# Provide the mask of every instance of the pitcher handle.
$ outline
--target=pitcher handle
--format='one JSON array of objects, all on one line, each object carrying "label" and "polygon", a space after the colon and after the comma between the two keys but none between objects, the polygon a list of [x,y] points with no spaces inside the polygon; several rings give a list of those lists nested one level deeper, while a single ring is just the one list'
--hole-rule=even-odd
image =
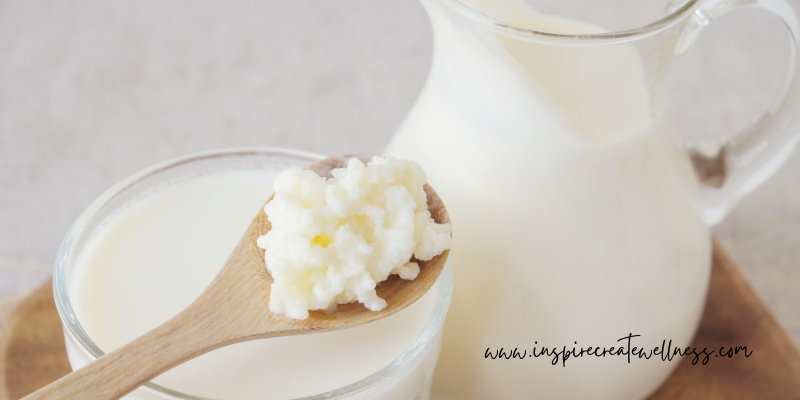
[{"label": "pitcher handle", "polygon": [[800,140],[800,83],[795,75],[798,62],[800,39],[799,6],[796,0],[706,0],[701,2],[678,43],[676,53],[680,54],[690,47],[705,26],[731,11],[745,7],[758,7],[772,12],[782,19],[788,29],[791,43],[789,63],[784,81],[778,94],[757,121],[732,137],[704,142],[686,143],[695,169],[701,181],[701,196],[705,221],[711,225],[717,224],[736,206],[741,199],[772,175],[788,158]]}]

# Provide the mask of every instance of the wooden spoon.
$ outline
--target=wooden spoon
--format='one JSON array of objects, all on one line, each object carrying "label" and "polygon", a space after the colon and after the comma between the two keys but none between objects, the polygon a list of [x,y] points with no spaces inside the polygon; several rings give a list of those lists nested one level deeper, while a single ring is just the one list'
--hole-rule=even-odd
[{"label": "wooden spoon", "polygon": [[[420,272],[417,278],[411,281],[402,280],[395,274],[377,286],[377,294],[387,302],[386,308],[377,312],[370,311],[358,302],[338,306],[335,312],[312,311],[306,320],[295,320],[272,314],[268,307],[272,278],[266,271],[263,250],[257,247],[256,239],[270,231],[271,225],[261,208],[215,279],[196,300],[178,315],[133,341],[27,396],[22,400],[43,399],[78,399],[107,400],[118,399],[159,375],[191,359],[218,348],[250,340],[303,334],[319,331],[348,328],[384,318],[408,306],[427,292],[442,271],[449,252],[445,252],[429,261],[419,262]],[[306,167],[321,176],[330,178],[332,169],[345,167],[350,158],[358,158],[367,163],[372,157],[349,155],[324,159]],[[427,203],[433,219],[438,223],[450,222],[446,209],[434,190],[426,184]]]}]

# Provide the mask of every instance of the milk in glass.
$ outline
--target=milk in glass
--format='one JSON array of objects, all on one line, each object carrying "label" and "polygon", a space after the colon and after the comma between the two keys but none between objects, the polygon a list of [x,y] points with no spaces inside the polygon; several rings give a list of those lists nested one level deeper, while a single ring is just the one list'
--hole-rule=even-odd
[{"label": "milk in glass", "polygon": [[[213,173],[181,180],[148,191],[114,213],[98,226],[80,255],[70,280],[70,297],[79,322],[92,340],[105,352],[111,351],[151,330],[187,307],[210,284],[265,201],[272,193],[276,171],[245,170]],[[345,386],[370,376],[395,360],[416,340],[430,319],[439,292],[435,284],[425,295],[407,308],[389,317],[361,326],[335,331],[246,342],[218,349],[177,367],[154,379],[154,383],[175,391],[205,398],[228,400],[248,400],[291,399],[319,394]],[[438,340],[434,338],[431,350],[390,386],[367,398],[411,400],[429,383],[430,372],[436,359]],[[67,346],[72,366],[77,368],[91,361],[68,339]],[[164,399],[140,389],[127,397],[131,399]]]}]

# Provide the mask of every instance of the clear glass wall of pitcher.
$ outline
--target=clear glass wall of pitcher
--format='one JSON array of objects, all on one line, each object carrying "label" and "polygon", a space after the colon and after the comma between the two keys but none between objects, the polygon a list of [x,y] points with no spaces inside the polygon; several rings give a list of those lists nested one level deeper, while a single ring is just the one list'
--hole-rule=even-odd
[{"label": "clear glass wall of pitcher", "polygon": [[[649,350],[671,341],[673,349],[690,345],[704,305],[711,263],[710,225],[722,219],[736,201],[769,176],[784,161],[798,141],[798,85],[793,73],[799,32],[795,0],[690,1],[662,0],[462,0],[422,0],[433,25],[435,41],[432,71],[417,102],[385,152],[420,162],[452,213],[454,224],[455,289],[434,385],[434,399],[641,399],[657,388],[680,361],[608,355],[573,357],[529,356],[545,347],[559,351],[595,347],[626,347],[631,333],[630,345]],[[704,26],[734,8],[763,7],[783,17],[794,45],[784,89],[756,124],[725,141],[689,144],[680,142],[666,114],[665,84],[672,56],[687,50]],[[525,360],[486,358],[500,349],[527,351]]]}]

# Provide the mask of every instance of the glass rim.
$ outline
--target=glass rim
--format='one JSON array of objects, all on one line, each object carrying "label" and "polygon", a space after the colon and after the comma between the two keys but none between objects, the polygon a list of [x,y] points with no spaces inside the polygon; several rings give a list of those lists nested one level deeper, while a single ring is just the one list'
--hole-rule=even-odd
[{"label": "glass rim", "polygon": [[[55,304],[66,333],[75,341],[83,352],[91,356],[92,361],[105,354],[88,335],[79,322],[70,302],[66,272],[71,256],[75,251],[75,240],[83,235],[88,224],[102,207],[124,190],[146,178],[167,169],[195,161],[224,157],[255,155],[273,155],[296,157],[314,161],[324,158],[323,155],[303,151],[270,147],[235,147],[199,152],[177,157],[146,168],[126,178],[109,188],[94,200],[76,219],[66,233],[60,245],[54,266],[53,281],[53,288]],[[343,396],[352,395],[371,388],[398,373],[421,353],[436,336],[442,325],[450,303],[452,293],[453,273],[449,257],[439,279],[439,289],[432,314],[421,333],[403,353],[390,363],[367,377],[348,385],[324,393],[290,400],[308,400],[337,399]],[[182,400],[215,400],[208,398],[183,393],[148,381],[142,387],[159,394]]]},{"label": "glass rim", "polygon": [[485,26],[499,29],[503,34],[527,41],[572,46],[603,45],[618,44],[633,41],[659,32],[677,23],[683,16],[694,12],[694,8],[701,0],[687,0],[683,5],[666,16],[640,27],[603,33],[585,34],[557,33],[524,28],[495,19],[480,12],[464,4],[458,0],[434,0],[443,4],[464,17]]}]

